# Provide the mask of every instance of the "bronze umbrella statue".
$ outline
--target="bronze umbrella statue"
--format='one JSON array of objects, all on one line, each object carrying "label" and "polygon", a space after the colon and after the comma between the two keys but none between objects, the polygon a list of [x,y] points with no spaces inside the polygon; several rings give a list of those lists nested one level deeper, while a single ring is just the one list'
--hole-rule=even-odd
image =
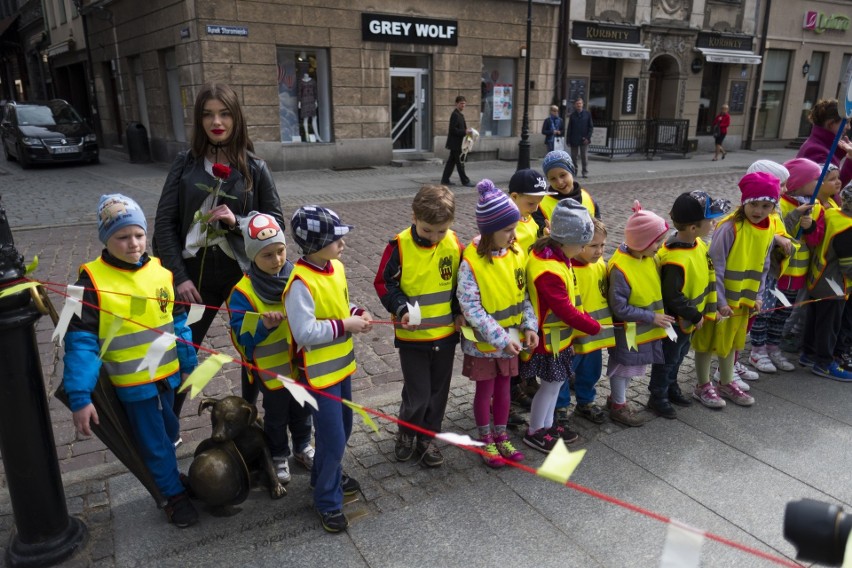
[{"label": "bronze umbrella statue", "polygon": [[[139,453],[130,425],[123,407],[108,376],[102,369],[98,381],[92,394],[92,401],[98,413],[100,424],[90,424],[93,432],[145,487],[154,499],[158,507],[162,508],[167,501],[158,488],[152,475]],[[49,314],[54,324],[58,322],[58,315],[43,287],[39,286],[37,292],[33,289],[33,296],[36,304],[43,313]],[[70,403],[62,383],[54,392],[55,397],[68,407]]]}]

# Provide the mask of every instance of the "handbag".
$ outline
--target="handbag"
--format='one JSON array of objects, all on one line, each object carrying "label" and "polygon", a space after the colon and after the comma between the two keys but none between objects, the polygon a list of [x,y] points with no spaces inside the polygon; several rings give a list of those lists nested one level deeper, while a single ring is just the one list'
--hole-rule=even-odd
[{"label": "handbag", "polygon": [[556,136],[558,137],[554,137],[553,144],[553,150],[556,151],[564,151],[565,149],[564,137],[560,136]]},{"label": "handbag", "polygon": [[721,130],[719,124],[714,124],[712,130],[712,135],[715,137],[719,137],[721,134]]}]

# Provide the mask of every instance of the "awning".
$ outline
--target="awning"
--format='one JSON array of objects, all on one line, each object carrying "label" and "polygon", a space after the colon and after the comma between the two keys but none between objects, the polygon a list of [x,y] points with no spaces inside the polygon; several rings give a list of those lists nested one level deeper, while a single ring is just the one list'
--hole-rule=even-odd
[{"label": "awning", "polygon": [[752,52],[739,51],[733,50],[714,49],[701,47],[697,47],[696,50],[702,53],[708,62],[721,63],[746,64],[752,64],[756,65],[761,63],[761,56],[757,55]]},{"label": "awning", "polygon": [[590,41],[586,40],[572,39],[571,42],[580,48],[582,54],[588,56],[627,59],[641,59],[645,60],[649,59],[650,49],[641,44],[625,44],[601,42]]}]

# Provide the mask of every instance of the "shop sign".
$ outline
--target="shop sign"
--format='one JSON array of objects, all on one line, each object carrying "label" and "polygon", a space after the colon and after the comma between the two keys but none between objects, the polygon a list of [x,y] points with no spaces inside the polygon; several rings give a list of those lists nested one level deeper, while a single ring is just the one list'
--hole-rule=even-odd
[{"label": "shop sign", "polygon": [[248,37],[248,28],[243,26],[208,25],[207,24],[206,29],[208,35],[216,35],[231,36]]},{"label": "shop sign", "polygon": [[572,32],[572,39],[593,41],[611,43],[636,44],[640,43],[640,31],[639,27],[633,26],[626,26],[577,21],[573,23]]},{"label": "shop sign", "polygon": [[454,46],[458,45],[458,22],[454,20],[444,20],[371,13],[362,13],[362,40],[367,41],[435,45],[447,45]]},{"label": "shop sign", "polygon": [[705,32],[699,32],[696,42],[696,47],[722,50],[745,51],[751,52],[753,40],[752,36],[747,36]]},{"label": "shop sign", "polygon": [[829,16],[821,12],[813,11],[807,11],[804,16],[803,29],[811,31],[820,34],[826,31],[839,31],[844,32],[848,30],[850,26],[850,17],[833,14]]},{"label": "shop sign", "polygon": [[624,78],[623,82],[622,103],[622,115],[631,115],[636,114],[636,99],[639,81],[638,78]]}]

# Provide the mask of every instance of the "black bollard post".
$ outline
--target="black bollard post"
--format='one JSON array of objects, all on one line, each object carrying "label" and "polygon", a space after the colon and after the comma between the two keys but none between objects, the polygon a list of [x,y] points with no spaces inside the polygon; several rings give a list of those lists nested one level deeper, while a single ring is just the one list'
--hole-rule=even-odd
[{"label": "black bollard post", "polygon": [[[84,541],[87,535],[86,525],[78,519],[69,516],[58,463],[35,332],[35,323],[41,315],[33,304],[29,289],[0,299],[0,447],[15,523],[6,553],[6,564],[13,567],[46,566],[57,564],[72,554]],[[4,208],[0,205],[0,291],[21,278],[25,273],[23,257],[16,251]]]}]

